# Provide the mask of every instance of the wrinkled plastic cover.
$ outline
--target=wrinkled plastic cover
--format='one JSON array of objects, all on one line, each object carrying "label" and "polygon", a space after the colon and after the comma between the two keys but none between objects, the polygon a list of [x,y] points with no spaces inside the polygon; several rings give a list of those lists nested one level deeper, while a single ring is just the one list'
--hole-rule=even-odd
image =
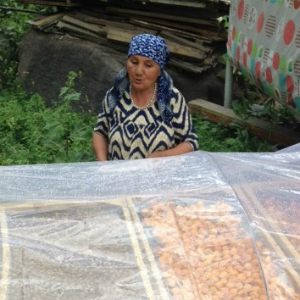
[{"label": "wrinkled plastic cover", "polygon": [[143,299],[168,300],[285,299],[300,299],[300,243],[299,228],[300,206],[300,145],[274,153],[209,153],[200,151],[176,157],[128,161],[0,167],[0,226],[0,263],[1,269],[0,300],[67,300],[80,299],[139,300]]}]

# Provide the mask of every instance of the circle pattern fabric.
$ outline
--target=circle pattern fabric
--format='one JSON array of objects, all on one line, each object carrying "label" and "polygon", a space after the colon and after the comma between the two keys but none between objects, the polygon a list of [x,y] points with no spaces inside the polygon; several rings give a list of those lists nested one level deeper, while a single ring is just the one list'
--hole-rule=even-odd
[{"label": "circle pattern fabric", "polygon": [[232,0],[230,10],[230,27],[228,32],[227,53],[231,63],[264,92],[281,103],[290,105],[297,113],[300,117],[300,6],[300,0]]}]

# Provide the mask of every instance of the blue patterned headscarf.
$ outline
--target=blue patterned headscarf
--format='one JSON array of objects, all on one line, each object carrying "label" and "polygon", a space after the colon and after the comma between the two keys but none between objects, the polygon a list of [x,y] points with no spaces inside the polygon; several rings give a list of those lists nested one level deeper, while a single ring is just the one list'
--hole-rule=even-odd
[{"label": "blue patterned headscarf", "polygon": [[[132,38],[131,42],[129,46],[128,57],[135,55],[140,55],[148,57],[157,63],[161,69],[161,74],[158,79],[158,85],[157,100],[161,116],[167,124],[171,121],[173,116],[170,104],[171,97],[173,96],[173,83],[172,79],[164,69],[165,66],[170,58],[170,54],[167,48],[166,42],[160,37],[148,34],[141,34]],[[112,113],[115,107],[122,97],[125,90],[129,92],[130,83],[126,67],[125,67],[117,74],[113,88],[109,91],[107,95],[111,113]]]},{"label": "blue patterned headscarf", "polygon": [[139,55],[147,57],[153,60],[159,65],[162,70],[170,59],[170,54],[167,48],[166,42],[163,38],[149,34],[141,34],[132,38],[131,42],[129,47],[128,56],[129,57],[133,55]]}]

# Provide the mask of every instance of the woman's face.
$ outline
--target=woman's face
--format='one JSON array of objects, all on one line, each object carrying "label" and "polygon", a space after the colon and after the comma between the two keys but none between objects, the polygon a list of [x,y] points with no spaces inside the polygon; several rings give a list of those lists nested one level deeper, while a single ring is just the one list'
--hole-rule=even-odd
[{"label": "woman's face", "polygon": [[126,67],[128,72],[129,78],[133,88],[137,90],[142,91],[152,88],[158,77],[160,76],[161,72],[160,68],[158,64],[152,60],[146,57],[138,55],[131,55],[127,60]]}]

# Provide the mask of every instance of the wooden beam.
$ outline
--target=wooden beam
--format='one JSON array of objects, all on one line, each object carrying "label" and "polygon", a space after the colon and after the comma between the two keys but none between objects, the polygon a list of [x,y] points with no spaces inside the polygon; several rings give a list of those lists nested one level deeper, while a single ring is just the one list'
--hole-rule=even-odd
[{"label": "wooden beam", "polygon": [[[206,42],[208,41],[208,38],[201,36],[200,36],[197,34],[189,32],[176,29],[165,26],[160,25],[150,22],[146,22],[141,20],[135,19],[129,19],[130,23],[132,24],[146,28],[152,29],[160,32],[165,31],[175,34],[176,34],[181,37],[186,38],[197,39],[201,39]],[[212,41],[210,40],[209,40],[210,42]]]},{"label": "wooden beam", "polygon": [[128,16],[130,17],[137,16],[141,17],[142,16],[159,19],[168,20],[176,20],[177,22],[190,23],[194,24],[210,26],[218,28],[218,22],[216,21],[208,20],[201,18],[190,18],[178,16],[171,15],[167,13],[160,13],[145,11],[140,11],[128,9],[111,7],[107,7],[107,11]]},{"label": "wooden beam", "polygon": [[110,28],[110,30],[108,30],[107,37],[108,39],[116,41],[123,43],[129,44],[132,38],[133,37],[138,34],[147,33],[152,33],[156,34],[154,32],[150,32],[149,30],[144,28],[144,30],[123,30],[116,28]]},{"label": "wooden beam", "polygon": [[172,53],[177,55],[186,57],[202,61],[205,57],[205,54],[201,50],[186,46],[173,42],[169,40],[165,39],[165,40],[167,44],[168,50]]},{"label": "wooden beam", "polygon": [[[196,49],[178,44],[170,41],[166,40],[167,45],[170,52],[174,54],[191,58],[199,60],[202,60],[204,57],[203,53]],[[109,39],[129,44],[132,37],[138,34],[143,33],[149,33],[149,31],[145,29],[142,33],[141,30],[131,31],[126,31],[118,29],[113,29],[112,27],[109,31],[108,29],[107,38]]]},{"label": "wooden beam", "polygon": [[209,48],[194,42],[190,41],[185,38],[180,37],[165,30],[160,32],[160,36],[161,36],[170,40],[174,42],[180,43],[180,44],[196,48],[205,52],[207,52],[211,53],[212,51],[213,50]]},{"label": "wooden beam", "polygon": [[191,1],[175,0],[139,0],[135,0],[137,1],[144,2],[148,2],[162,4],[174,5],[190,7],[202,8],[206,8],[207,6],[207,4],[201,1],[195,1],[189,2]]},{"label": "wooden beam", "polygon": [[176,60],[172,58],[169,62],[169,63],[167,64],[172,65],[178,68],[189,72],[195,74],[201,74],[204,70],[204,68],[196,65],[195,64],[187,63],[183,61]]},{"label": "wooden beam", "polygon": [[153,23],[164,26],[174,28],[191,32],[204,35],[204,36],[212,38],[218,38],[218,33],[216,28],[210,30],[204,29],[194,26],[191,23],[192,18],[188,20],[190,20],[190,24],[184,23],[178,23],[178,18],[175,16],[171,16],[167,14],[160,14],[148,12],[139,11],[127,9],[110,7],[107,7],[107,11],[117,14],[125,15],[130,18],[139,19],[146,22]]},{"label": "wooden beam", "polygon": [[135,26],[127,23],[117,22],[95,17],[90,16],[80,13],[76,12],[76,13],[71,14],[72,17],[82,21],[85,22],[100,25],[104,26],[108,26],[120,28],[128,30],[134,30],[135,28]]},{"label": "wooden beam", "polygon": [[83,38],[85,35],[90,36],[95,38],[99,38],[99,35],[95,33],[91,32],[90,31],[73,25],[60,21],[59,21],[57,25],[56,25],[58,28],[66,30],[66,31],[75,32],[75,33],[83,35]]},{"label": "wooden beam", "polygon": [[211,121],[223,124],[223,125],[228,126],[234,121],[242,121],[244,128],[248,130],[251,133],[261,138],[280,145],[289,146],[296,144],[300,142],[300,134],[291,130],[284,128],[280,126],[271,124],[265,121],[253,118],[249,120],[243,122],[243,120],[234,114],[232,110],[205,100],[200,99],[196,99],[189,102],[188,104],[192,114],[199,115],[206,118]]},{"label": "wooden beam", "polygon": [[144,16],[144,17],[135,16],[136,19],[141,19],[146,22],[153,23],[159,25],[164,26],[167,28],[172,28],[197,34],[202,35],[211,39],[219,38],[217,30],[212,30],[204,29],[191,25],[186,24],[188,23],[178,23],[174,18],[172,21],[154,18],[152,17],[148,17]]},{"label": "wooden beam", "polygon": [[53,24],[59,21],[59,20],[65,15],[60,13],[58,14],[51,15],[47,17],[42,18],[37,21],[34,21],[31,23],[33,27],[41,29],[48,26]]},{"label": "wooden beam", "polygon": [[69,16],[65,15],[61,20],[67,23],[81,28],[92,32],[98,34],[107,36],[107,27],[99,26],[100,25],[91,24],[78,20]]}]

